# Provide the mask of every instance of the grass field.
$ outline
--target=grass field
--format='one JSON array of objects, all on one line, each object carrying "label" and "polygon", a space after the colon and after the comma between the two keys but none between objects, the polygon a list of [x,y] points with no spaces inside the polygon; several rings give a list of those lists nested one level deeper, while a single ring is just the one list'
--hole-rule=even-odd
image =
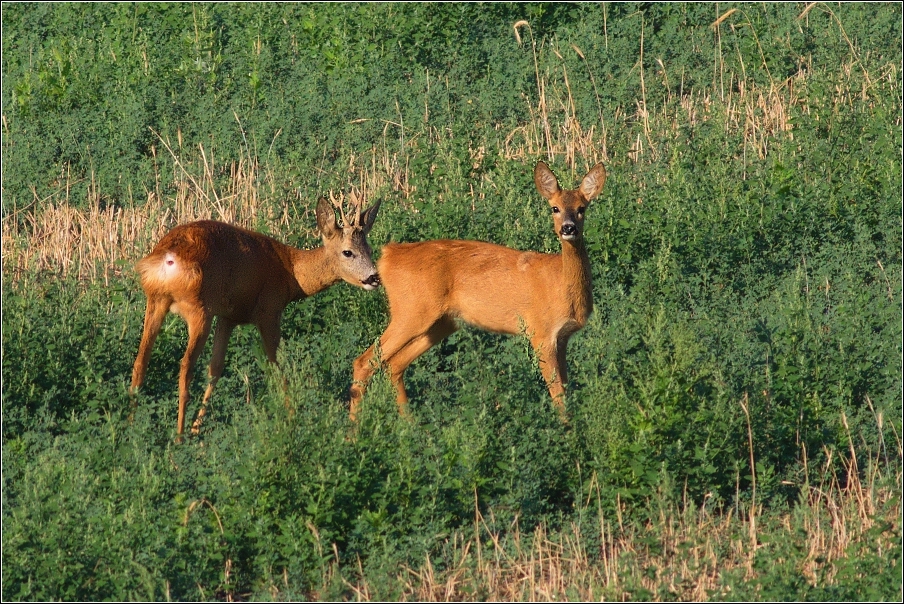
[{"label": "grass field", "polygon": [[[902,413],[901,10],[898,4],[499,4],[481,5],[3,4],[2,596],[4,600],[827,600],[901,600]],[[146,304],[133,266],[169,228],[203,216],[241,224],[302,248],[318,245],[313,208],[320,194],[383,201],[370,244],[444,238],[478,239],[526,250],[559,251],[548,210],[531,179],[535,162],[545,160],[568,188],[600,160],[609,172],[604,191],[589,207],[585,229],[593,275],[594,314],[569,345],[568,426],[559,421],[527,339],[462,329],[416,361],[405,376],[413,419],[400,419],[389,379],[377,373],[356,427],[347,418],[352,361],[379,337],[388,321],[385,295],[340,284],[285,311],[279,368],[268,367],[255,328],[236,329],[201,435],[175,443],[178,369],[187,338],[184,323],[172,315],[163,326],[133,420],[127,390]],[[208,344],[193,385],[192,417],[203,393]]]}]

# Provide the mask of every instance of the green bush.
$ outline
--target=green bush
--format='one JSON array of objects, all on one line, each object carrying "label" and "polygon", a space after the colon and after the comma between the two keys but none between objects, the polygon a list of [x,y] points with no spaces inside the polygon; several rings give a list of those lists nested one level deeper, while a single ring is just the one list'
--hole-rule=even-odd
[{"label": "green bush", "polygon": [[[413,419],[398,417],[392,385],[379,373],[368,392],[359,426],[348,422],[346,400],[353,360],[379,337],[387,322],[386,296],[340,285],[285,310],[279,369],[267,367],[253,328],[236,329],[201,437],[174,444],[178,364],[187,339],[182,321],[170,317],[159,337],[133,419],[126,389],[141,332],[144,300],[132,273],[103,284],[50,274],[3,275],[3,597],[22,600],[176,599],[354,597],[343,578],[379,577],[382,598],[401,597],[396,571],[446,551],[452,535],[481,519],[494,530],[582,521],[590,498],[639,527],[649,520],[659,499],[778,513],[796,505],[812,468],[848,470],[838,459],[855,447],[858,465],[900,466],[901,402],[901,11],[892,4],[802,7],[794,5],[608,4],[596,5],[12,4],[3,8],[3,219],[23,223],[46,203],[86,204],[91,189],[107,204],[139,206],[151,190],[171,199],[181,177],[161,139],[185,159],[202,146],[219,159],[213,179],[224,188],[230,177],[226,162],[253,158],[274,181],[257,183],[268,208],[348,185],[348,156],[380,149],[406,167],[410,196],[388,190],[371,243],[450,237],[487,240],[521,249],[555,252],[559,246],[530,174],[537,157],[506,153],[506,136],[535,123],[542,78],[553,129],[566,130],[566,115],[606,136],[609,182],[588,211],[587,242],[593,268],[595,313],[569,345],[571,425],[560,424],[526,340],[462,329],[415,362],[406,375]],[[859,551],[813,586],[790,561],[800,558],[793,542],[759,557],[756,582],[726,576],[733,598],[889,599],[901,590],[882,564],[874,551]],[[786,109],[789,128],[763,132],[733,123],[726,100],[743,85],[768,93],[804,85]],[[545,157],[568,187],[596,158]],[[196,412],[204,376],[202,355],[189,414]],[[769,122],[763,106],[752,106],[755,127]],[[712,23],[732,7],[738,10],[718,29]]]}]

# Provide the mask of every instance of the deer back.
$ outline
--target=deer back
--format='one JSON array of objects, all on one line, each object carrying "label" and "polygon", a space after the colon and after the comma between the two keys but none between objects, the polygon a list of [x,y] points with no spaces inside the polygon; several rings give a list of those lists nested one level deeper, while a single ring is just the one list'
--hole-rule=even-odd
[{"label": "deer back", "polygon": [[251,322],[253,312],[265,296],[277,298],[285,304],[303,293],[293,271],[293,249],[265,235],[236,226],[209,220],[204,220],[178,226],[171,230],[137,266],[145,291],[169,295],[177,313],[179,304],[202,304],[210,314],[227,317],[240,322]]},{"label": "deer back", "polygon": [[537,189],[548,202],[552,211],[554,229],[562,244],[562,253],[548,254],[517,250],[485,242],[462,240],[438,240],[385,246],[378,268],[386,290],[392,316],[413,324],[448,316],[455,317],[487,330],[504,333],[518,333],[523,326],[538,332],[552,332],[569,323],[583,327],[592,309],[589,259],[583,241],[583,226],[586,209],[592,199],[598,195],[605,181],[605,170],[600,163],[586,175],[576,190],[561,190],[556,178],[543,162],[538,162],[534,177]]}]

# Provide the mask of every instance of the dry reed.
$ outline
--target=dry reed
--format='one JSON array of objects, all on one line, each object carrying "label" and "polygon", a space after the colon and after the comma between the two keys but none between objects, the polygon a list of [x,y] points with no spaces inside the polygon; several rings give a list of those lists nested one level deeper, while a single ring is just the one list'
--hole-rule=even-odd
[{"label": "dry reed", "polygon": [[[97,187],[89,187],[86,209],[81,209],[67,204],[72,182],[65,181],[55,195],[4,215],[2,225],[2,251],[4,271],[15,281],[25,275],[45,272],[90,281],[103,280],[107,285],[111,277],[130,271],[132,264],[149,251],[166,232],[176,225],[194,220],[215,219],[270,233],[279,238],[290,233],[306,233],[313,243],[315,239],[313,208],[318,194],[304,195],[298,188],[287,192],[280,190],[272,171],[263,169],[255,159],[239,159],[219,168],[213,164],[213,157],[201,146],[192,161],[184,159],[161,140],[174,158],[172,191],[164,193],[159,186],[148,191],[143,205],[130,201],[124,205],[109,204]],[[349,195],[365,203],[373,191],[389,186],[404,192],[407,180],[396,156],[379,154],[374,148],[370,153],[349,158],[347,192],[325,192],[337,204],[344,205]]]},{"label": "dry reed", "polygon": [[[36,197],[28,207],[7,212],[2,219],[2,253],[4,269],[14,282],[22,275],[45,271],[86,280],[109,280],[150,250],[151,245],[176,224],[200,218],[214,218],[276,234],[310,229],[313,222],[309,213],[320,191],[305,194],[297,190],[287,194],[270,168],[264,168],[250,155],[218,165],[212,153],[201,146],[187,154],[179,132],[176,144],[155,133],[161,145],[172,158],[172,187],[162,192],[158,173],[156,188],[147,192],[144,203],[124,202],[109,204],[93,182],[79,210],[69,205],[70,177],[65,167],[58,191],[44,200]],[[745,74],[725,73],[722,61],[718,81],[728,83],[701,90],[674,91],[669,83],[668,66],[659,60],[658,78],[642,78],[643,97],[632,107],[619,107],[605,117],[594,77],[583,51],[573,45],[568,47],[586,64],[598,106],[598,118],[588,125],[580,122],[562,52],[556,45],[549,48],[562,62],[556,67],[540,68],[538,44],[527,21],[514,24],[519,44],[521,28],[529,31],[535,69],[536,99],[524,93],[528,122],[506,133],[498,142],[499,154],[506,160],[532,161],[538,157],[562,158],[572,172],[586,170],[597,162],[619,161],[610,147],[615,134],[630,142],[625,155],[631,163],[649,163],[667,154],[683,129],[716,119],[730,133],[742,136],[743,148],[734,152],[746,163],[748,157],[765,158],[776,139],[794,136],[793,111],[810,112],[806,92],[812,66],[802,60],[797,72],[783,81],[760,85]],[[445,129],[426,123],[421,131],[404,128],[401,119],[385,124],[382,143],[361,155],[351,154],[348,160],[348,185],[357,187],[364,196],[380,189],[398,192],[404,201],[415,193],[407,165],[420,146],[434,144],[446,135]],[[866,75],[869,86],[896,83],[896,66],[888,65],[880,74]],[[831,100],[833,107],[854,102],[850,87],[838,85]],[[469,149],[476,167],[486,158],[487,141],[469,141]],[[715,29],[749,27],[749,22],[729,23],[736,14],[730,10],[712,24]],[[667,94],[660,106],[649,105],[646,99],[655,81]],[[862,67],[856,57],[838,71],[843,79],[851,80],[853,72]],[[398,129],[399,140],[389,138],[390,128]],[[867,98],[866,83],[859,96]]]},{"label": "dry reed", "polygon": [[[892,487],[878,487],[879,465],[872,464],[863,483],[858,476],[856,462],[849,459],[843,464],[845,480],[841,480],[827,465],[822,482],[817,486],[805,486],[801,503],[789,512],[758,517],[754,526],[748,514],[735,513],[735,508],[715,510],[703,503],[699,508],[663,508],[643,527],[620,527],[620,521],[596,510],[598,533],[591,546],[575,522],[553,535],[543,524],[525,536],[516,523],[504,534],[490,529],[479,511],[475,513],[474,529],[457,533],[449,539],[448,554],[441,559],[426,559],[419,567],[404,567],[397,576],[405,600],[436,601],[484,600],[489,601],[579,601],[640,599],[705,601],[725,598],[737,576],[755,582],[768,564],[752,564],[758,556],[782,564],[782,554],[771,552],[769,543],[800,542],[803,532],[803,553],[792,564],[811,585],[836,585],[837,567],[858,545],[881,556],[893,553],[902,528],[898,498],[901,486],[900,465]],[[361,571],[355,583],[344,582],[358,600],[369,601],[376,591]],[[885,522],[880,534],[869,530]],[[338,573],[333,567],[330,578]]]}]

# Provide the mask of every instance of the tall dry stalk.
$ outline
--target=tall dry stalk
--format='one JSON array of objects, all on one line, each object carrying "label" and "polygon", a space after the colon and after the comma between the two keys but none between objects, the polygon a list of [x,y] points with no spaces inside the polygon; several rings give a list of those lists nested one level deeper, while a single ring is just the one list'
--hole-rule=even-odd
[{"label": "tall dry stalk", "polygon": [[[664,63],[659,59],[666,102],[656,107],[649,100],[653,81],[646,78],[643,23],[638,49],[639,95],[633,108],[617,107],[613,117],[604,122],[594,75],[582,51],[576,45],[571,46],[588,67],[588,78],[597,98],[599,130],[581,123],[576,114],[569,75],[564,65],[557,75],[540,69],[541,56],[535,41],[531,38],[537,93],[536,103],[524,94],[529,118],[527,123],[510,130],[501,145],[503,157],[522,161],[542,156],[548,159],[561,158],[570,166],[580,157],[590,164],[596,161],[611,161],[610,136],[617,131],[630,140],[628,158],[635,163],[652,162],[669,150],[660,148],[678,139],[682,130],[718,118],[729,134],[740,133],[744,142],[742,155],[746,166],[748,152],[761,160],[768,155],[773,141],[782,137],[793,137],[792,107],[806,113],[810,111],[807,101],[808,80],[814,70],[804,59],[797,72],[782,81],[776,81],[768,69],[761,43],[749,19],[741,9],[734,8],[726,11],[713,22],[715,58],[712,87],[687,91],[683,83],[675,90],[671,87]],[[741,53],[738,37],[742,32],[753,39],[760,56],[759,68],[768,75],[768,84],[759,84],[749,75]],[[740,73],[727,72],[723,46],[729,38],[723,35],[723,29],[734,34],[734,51],[738,54]],[[832,103],[839,104],[851,101],[845,91],[839,88]],[[862,66],[855,53],[850,64],[841,68],[847,72]],[[867,79],[871,83],[884,79],[895,68],[891,66],[880,76],[869,75]],[[521,43],[520,29],[530,25],[520,20],[515,26],[516,40]],[[561,58],[557,50],[549,46],[548,51]]]},{"label": "tall dry stalk", "polygon": [[[24,275],[44,272],[86,280],[103,280],[106,285],[112,277],[131,271],[133,263],[147,253],[166,232],[178,224],[201,219],[215,219],[278,235],[303,232],[316,241],[312,207],[317,194],[307,199],[301,191],[295,189],[287,199],[277,186],[275,174],[262,168],[256,158],[242,158],[218,167],[212,153],[200,145],[194,158],[185,159],[171,142],[160,137],[160,142],[173,159],[172,190],[168,195],[161,192],[159,175],[155,189],[147,191],[144,203],[108,204],[96,186],[89,187],[87,207],[82,209],[69,205],[68,199],[73,183],[67,180],[54,194],[4,216],[2,224],[2,252],[4,269],[14,282]],[[372,148],[369,153],[350,157],[348,171],[349,190],[362,199],[383,188],[405,191],[408,179],[396,156],[383,149]],[[216,174],[229,175],[218,185]],[[332,193],[343,203],[345,193]]]},{"label": "tall dry stalk", "polygon": [[[746,520],[731,507],[708,506],[708,496],[699,504],[661,502],[659,512],[643,524],[623,522],[619,505],[615,519],[605,514],[597,477],[591,477],[588,499],[578,502],[580,518],[594,512],[599,532],[592,546],[586,541],[586,526],[572,521],[554,532],[543,523],[525,535],[517,519],[504,531],[489,528],[499,524],[493,517],[487,522],[475,497],[473,525],[450,535],[443,556],[426,558],[421,565],[403,567],[397,577],[403,599],[427,601],[563,601],[626,600],[641,597],[658,601],[723,599],[732,592],[732,582],[740,575],[751,581],[767,580],[773,565],[793,566],[812,586],[830,587],[844,580],[839,574],[840,563],[864,550],[894,565],[894,555],[899,555],[901,530],[900,497],[904,472],[900,437],[896,443],[896,459],[890,464],[878,458],[868,460],[868,468],[861,467],[845,417],[841,419],[849,434],[847,455],[836,461],[838,454],[828,450],[820,479],[802,484],[799,504],[787,511],[757,511],[762,524],[753,529],[753,510]],[[374,591],[359,564],[357,580],[345,582],[360,600],[369,600]],[[787,560],[787,550],[773,546],[791,541],[804,544],[798,559]],[[748,422],[748,436],[752,462],[753,433]],[[808,477],[812,474],[804,451],[802,460]],[[746,416],[750,416],[747,399],[740,402]],[[595,510],[590,506],[594,492],[598,502]],[[875,415],[880,430],[882,420]]]},{"label": "tall dry stalk", "polygon": [[[542,524],[525,536],[516,522],[505,532],[491,530],[480,511],[475,509],[474,528],[451,535],[443,562],[427,557],[420,566],[403,568],[397,578],[405,600],[438,601],[486,600],[507,601],[625,600],[638,598],[637,586],[646,590],[641,597],[663,600],[707,601],[724,597],[732,590],[727,577],[741,573],[756,581],[769,563],[751,564],[753,557],[767,554],[770,546],[749,541],[750,522],[736,516],[733,508],[713,509],[704,503],[699,507],[670,505],[646,525],[619,525],[598,510],[599,547],[589,547],[578,524],[573,522],[554,533]],[[902,525],[898,505],[894,505],[901,487],[900,464],[894,476],[897,487],[877,487],[877,469],[870,474],[874,479],[865,484],[859,480],[841,481],[830,471],[819,485],[802,487],[802,503],[790,511],[770,516],[769,528],[757,529],[773,543],[804,538],[806,549],[797,567],[812,585],[837,585],[836,565],[860,545],[879,555],[894,553]],[[346,583],[360,600],[369,600],[373,590],[362,570],[355,581]],[[842,465],[847,476],[856,476],[856,462],[847,457]],[[879,535],[871,530],[879,523],[888,526]]]}]

